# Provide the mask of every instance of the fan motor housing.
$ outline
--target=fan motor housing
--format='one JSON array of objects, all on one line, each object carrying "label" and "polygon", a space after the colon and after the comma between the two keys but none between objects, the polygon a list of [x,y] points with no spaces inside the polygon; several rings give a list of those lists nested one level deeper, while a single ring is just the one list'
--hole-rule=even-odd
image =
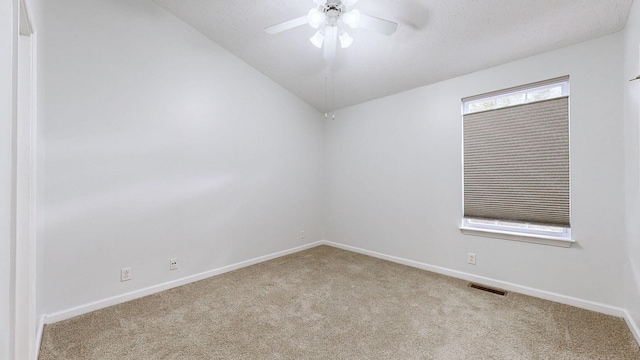
[{"label": "fan motor housing", "polygon": [[328,24],[332,26],[336,26],[341,14],[343,10],[343,4],[339,1],[331,1],[326,4],[324,9],[324,13],[326,14]]}]

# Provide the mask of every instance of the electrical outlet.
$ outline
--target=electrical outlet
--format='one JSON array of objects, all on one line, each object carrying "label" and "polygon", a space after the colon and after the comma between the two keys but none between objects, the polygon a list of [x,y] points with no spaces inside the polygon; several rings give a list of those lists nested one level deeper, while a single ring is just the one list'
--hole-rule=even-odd
[{"label": "electrical outlet", "polygon": [[178,269],[178,259],[176,258],[174,258],[170,260],[170,270],[174,270]]},{"label": "electrical outlet", "polygon": [[474,253],[468,253],[468,264],[476,265],[476,254]]},{"label": "electrical outlet", "polygon": [[304,239],[305,236],[304,231],[301,231],[300,234],[300,239]]},{"label": "electrical outlet", "polygon": [[128,281],[132,279],[132,274],[131,267],[121,268],[121,282]]}]

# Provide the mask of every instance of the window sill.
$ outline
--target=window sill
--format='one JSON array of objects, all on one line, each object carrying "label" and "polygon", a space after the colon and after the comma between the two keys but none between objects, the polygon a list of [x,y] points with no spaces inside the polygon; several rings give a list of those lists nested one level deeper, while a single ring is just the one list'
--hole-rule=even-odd
[{"label": "window sill", "polygon": [[517,241],[548,245],[569,248],[575,240],[562,237],[547,236],[545,235],[529,234],[514,232],[479,228],[464,226],[460,226],[459,228],[463,234],[494,238]]}]

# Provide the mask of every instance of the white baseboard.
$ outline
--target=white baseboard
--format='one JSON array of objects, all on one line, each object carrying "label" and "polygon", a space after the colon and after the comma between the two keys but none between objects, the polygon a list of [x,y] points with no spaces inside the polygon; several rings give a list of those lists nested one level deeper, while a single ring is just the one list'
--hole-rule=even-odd
[{"label": "white baseboard", "polygon": [[118,295],[53,313],[45,316],[44,323],[49,324],[65,320],[94,311],[150,295],[197,281],[228,272],[277,258],[321,245],[325,242],[322,241],[316,242],[289,249],[244,261],[186,277],[123,294]]},{"label": "white baseboard", "polygon": [[627,310],[624,310],[624,318],[630,330],[634,336],[639,345],[640,345],[640,328],[631,315]]},{"label": "white baseboard", "polygon": [[46,315],[42,315],[40,318],[36,334],[35,348],[34,352],[35,356],[33,360],[37,360],[39,357],[39,353],[42,341],[43,334]]},{"label": "white baseboard", "polygon": [[323,240],[323,244],[389,261],[461,279],[527,295],[585,309],[618,317],[625,317],[625,309],[591,301],[537,289],[472,274],[415,261],[397,257],[342,244]]},{"label": "white baseboard", "polygon": [[329,241],[323,240],[237,263],[142,289],[108,298],[72,308],[43,316],[40,322],[37,337],[38,353],[40,346],[44,324],[50,324],[114,305],[146,296],[183,285],[242,268],[308,249],[322,245],[326,245],[345,250],[354,252],[452,277],[495,287],[527,295],[618,317],[624,318],[630,330],[640,345],[640,329],[626,309],[533,288],[437,266],[380,253]]}]

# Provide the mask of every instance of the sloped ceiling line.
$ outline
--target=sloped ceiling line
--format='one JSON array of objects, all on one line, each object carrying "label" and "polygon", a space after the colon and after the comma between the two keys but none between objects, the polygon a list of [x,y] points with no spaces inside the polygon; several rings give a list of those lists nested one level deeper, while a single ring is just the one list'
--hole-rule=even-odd
[{"label": "sloped ceiling line", "polygon": [[314,5],[313,1],[293,0],[265,1],[246,0],[230,1],[192,0],[152,0],[224,48],[322,112],[342,108],[484,69],[536,54],[545,52],[617,32],[624,27],[633,0],[575,0],[569,1],[547,0],[360,0],[356,6],[362,12],[400,23],[396,33],[388,37],[361,29],[349,30],[355,42],[347,49],[339,51],[332,65],[336,94],[334,109],[329,109],[324,97],[326,66],[321,51],[308,42],[315,31],[308,25],[274,35],[265,34],[263,29],[268,26],[306,14]]}]

